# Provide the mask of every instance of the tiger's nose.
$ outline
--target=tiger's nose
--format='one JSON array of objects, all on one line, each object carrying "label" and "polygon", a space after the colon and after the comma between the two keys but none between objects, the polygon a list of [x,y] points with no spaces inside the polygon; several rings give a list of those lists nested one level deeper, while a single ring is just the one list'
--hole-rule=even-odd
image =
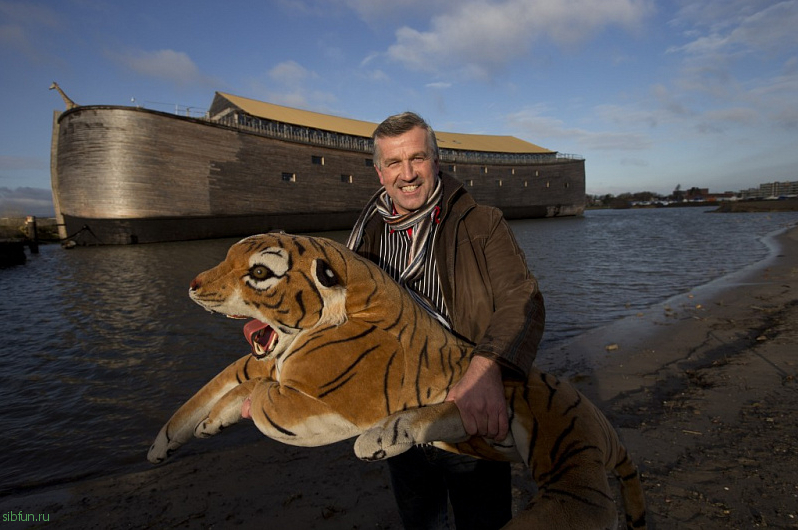
[{"label": "tiger's nose", "polygon": [[195,291],[201,287],[201,283],[198,278],[194,278],[191,282],[190,285],[190,289],[191,291]]}]

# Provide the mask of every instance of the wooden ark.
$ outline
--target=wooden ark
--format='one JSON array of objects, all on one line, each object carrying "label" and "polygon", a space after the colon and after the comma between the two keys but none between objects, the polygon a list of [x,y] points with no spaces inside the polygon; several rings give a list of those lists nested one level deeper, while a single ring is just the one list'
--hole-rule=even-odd
[{"label": "wooden ark", "polygon": [[[62,238],[86,245],[139,243],[244,236],[279,228],[293,233],[350,229],[363,205],[380,186],[372,164],[372,133],[377,124],[283,107],[217,92],[207,116],[198,118],[127,106],[75,106],[54,117],[51,170],[54,201]],[[582,157],[562,155],[510,136],[496,136],[435,132],[440,146],[441,169],[459,179],[478,202],[500,207],[509,219],[581,215],[584,211],[585,167]]]}]

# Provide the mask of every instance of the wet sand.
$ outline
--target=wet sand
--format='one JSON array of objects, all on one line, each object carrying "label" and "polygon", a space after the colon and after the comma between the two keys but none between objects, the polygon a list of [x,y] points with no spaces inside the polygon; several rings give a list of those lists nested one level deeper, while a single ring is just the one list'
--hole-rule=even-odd
[{"label": "wet sand", "polygon": [[[648,502],[649,528],[798,528],[798,346],[798,227],[777,237],[778,249],[767,262],[674,298],[646,312],[586,334],[569,343],[540,353],[539,364],[568,378],[598,404],[616,426],[642,472]],[[7,528],[38,526],[64,528],[155,528],[400,529],[384,464],[359,462],[351,451],[352,441],[314,449],[285,446],[264,438],[261,442],[220,451],[180,456],[179,451],[170,462],[130,474],[107,477],[0,498],[0,513]],[[520,465],[515,470],[516,505],[522,508],[532,489]],[[21,515],[48,517],[49,524],[8,522]]]}]

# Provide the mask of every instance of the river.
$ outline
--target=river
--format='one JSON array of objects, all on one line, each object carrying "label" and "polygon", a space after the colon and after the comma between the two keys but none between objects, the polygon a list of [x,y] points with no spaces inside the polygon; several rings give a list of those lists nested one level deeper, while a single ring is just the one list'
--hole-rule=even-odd
[{"label": "river", "polygon": [[[207,313],[187,298],[188,285],[195,275],[219,262],[235,239],[64,250],[56,245],[45,245],[22,266],[0,270],[0,401],[3,407],[0,416],[0,495],[12,494],[29,487],[68,482],[82,478],[146,468],[145,454],[155,435],[174,410],[223,367],[248,351],[238,322]],[[706,208],[587,211],[584,217],[510,222],[546,298],[547,324],[541,356],[553,346],[586,331],[633,314],[764,259],[770,251],[763,238],[798,222],[798,212],[763,214],[711,214]],[[182,453],[214,451],[218,447],[254,441],[261,435],[246,424],[213,439],[186,445]],[[346,234],[338,232],[323,235],[341,240]]]}]

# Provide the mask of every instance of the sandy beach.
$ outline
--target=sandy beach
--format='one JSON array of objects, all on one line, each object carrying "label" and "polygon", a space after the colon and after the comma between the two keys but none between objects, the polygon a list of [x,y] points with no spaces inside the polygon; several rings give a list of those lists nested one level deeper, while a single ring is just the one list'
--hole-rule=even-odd
[{"label": "sandy beach", "polygon": [[[672,299],[648,311],[581,336],[572,342],[539,353],[539,365],[569,379],[602,409],[616,427],[641,470],[648,503],[649,528],[798,528],[798,347],[798,227],[777,236],[778,247],[768,261]],[[384,464],[364,463],[353,457],[351,441],[316,449],[288,447],[265,438],[260,442],[221,451],[174,456],[170,462],[130,474],[108,477],[0,498],[4,527],[129,528],[401,529]],[[518,508],[523,508],[532,488],[520,466],[515,468]],[[13,522],[13,518],[41,516],[50,523]]]}]

